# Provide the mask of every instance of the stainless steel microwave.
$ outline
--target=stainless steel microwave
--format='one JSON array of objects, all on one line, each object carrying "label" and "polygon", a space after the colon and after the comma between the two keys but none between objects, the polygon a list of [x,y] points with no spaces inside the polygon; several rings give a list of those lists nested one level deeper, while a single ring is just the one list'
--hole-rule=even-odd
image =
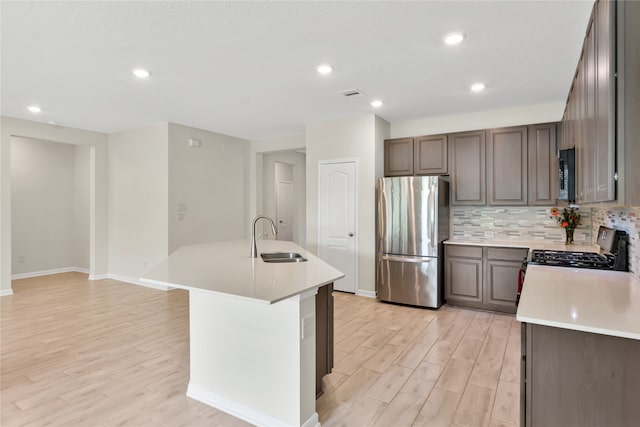
[{"label": "stainless steel microwave", "polygon": [[559,196],[559,200],[565,200],[571,203],[575,201],[575,186],[576,182],[575,165],[575,148],[559,150],[559,183],[560,187]]}]

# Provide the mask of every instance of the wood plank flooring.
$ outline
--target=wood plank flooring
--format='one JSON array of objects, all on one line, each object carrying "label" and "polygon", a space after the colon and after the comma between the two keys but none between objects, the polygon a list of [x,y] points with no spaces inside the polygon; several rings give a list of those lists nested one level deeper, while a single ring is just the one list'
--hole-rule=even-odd
[{"label": "wood plank flooring", "polygon": [[[110,280],[92,282],[79,272],[13,281],[14,295],[1,298],[0,349],[0,423],[3,427],[56,425],[61,426],[247,426],[245,422],[186,397],[185,393],[189,377],[188,292],[179,290],[164,292]],[[446,306],[436,311],[386,304],[374,300],[335,292],[335,370],[324,379],[325,393],[316,403],[322,425],[330,426],[517,426],[519,407],[519,325],[513,317]]]}]

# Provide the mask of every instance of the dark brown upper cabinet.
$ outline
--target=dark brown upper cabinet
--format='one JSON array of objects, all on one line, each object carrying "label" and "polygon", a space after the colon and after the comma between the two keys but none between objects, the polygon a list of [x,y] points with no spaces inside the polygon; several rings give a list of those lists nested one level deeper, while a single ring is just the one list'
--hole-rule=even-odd
[{"label": "dark brown upper cabinet", "polygon": [[432,135],[430,136],[423,136],[414,138],[414,171],[415,175],[432,175],[447,174],[448,170],[448,135]]},{"label": "dark brown upper cabinet", "polygon": [[398,138],[398,139],[384,140],[384,175],[388,177],[399,176],[412,176],[414,173],[414,142],[413,138]]},{"label": "dark brown upper cabinet", "polygon": [[451,205],[486,205],[485,178],[485,160],[486,132],[483,130],[450,134],[449,139],[450,156],[449,161],[449,168],[451,179]]},{"label": "dark brown upper cabinet", "polygon": [[535,206],[551,206],[555,204],[557,199],[559,186],[558,177],[557,148],[557,129],[555,123],[528,126],[528,205]]},{"label": "dark brown upper cabinet", "polygon": [[527,192],[528,181],[527,172],[527,146],[528,134],[526,126],[489,130],[487,146],[487,189],[489,205],[502,206],[518,205],[523,206],[528,203]]}]

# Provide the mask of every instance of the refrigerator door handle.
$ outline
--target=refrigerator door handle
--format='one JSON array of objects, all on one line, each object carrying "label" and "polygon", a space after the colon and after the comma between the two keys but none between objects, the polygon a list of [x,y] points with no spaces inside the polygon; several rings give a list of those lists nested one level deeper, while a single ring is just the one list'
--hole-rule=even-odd
[{"label": "refrigerator door handle", "polygon": [[432,183],[431,187],[430,196],[431,211],[430,212],[431,216],[430,220],[431,230],[431,238],[430,236],[431,247],[434,248],[436,247],[435,237],[436,231],[435,233],[436,210],[435,186]]},{"label": "refrigerator door handle", "polygon": [[382,255],[381,258],[383,260],[396,261],[400,262],[417,263],[427,263],[431,261],[431,258],[413,257],[402,256],[386,255]]}]

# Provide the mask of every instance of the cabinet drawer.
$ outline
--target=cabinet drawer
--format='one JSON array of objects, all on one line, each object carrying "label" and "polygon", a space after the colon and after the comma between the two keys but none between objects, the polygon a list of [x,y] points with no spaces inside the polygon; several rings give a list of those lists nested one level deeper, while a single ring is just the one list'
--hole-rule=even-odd
[{"label": "cabinet drawer", "polygon": [[482,258],[482,247],[476,246],[459,246],[448,245],[446,248],[446,256],[466,257],[471,258]]},{"label": "cabinet drawer", "polygon": [[522,261],[528,254],[528,249],[516,248],[503,248],[487,247],[487,259],[495,260]]}]

